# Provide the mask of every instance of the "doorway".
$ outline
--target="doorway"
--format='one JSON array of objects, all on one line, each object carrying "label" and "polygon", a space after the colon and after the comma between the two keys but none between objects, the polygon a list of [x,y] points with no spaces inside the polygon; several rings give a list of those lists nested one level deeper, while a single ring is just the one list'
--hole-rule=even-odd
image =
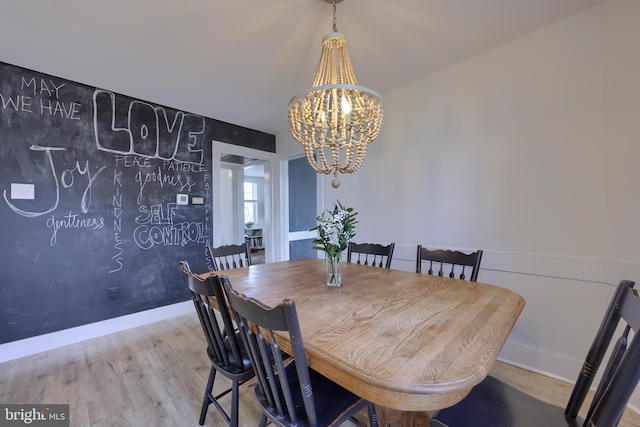
[{"label": "doorway", "polygon": [[275,154],[219,142],[213,142],[212,210],[213,246],[233,244],[249,243],[254,264],[272,261],[274,252],[272,214],[272,172]]},{"label": "doorway", "polygon": [[288,259],[313,258],[318,257],[318,252],[313,249],[313,241],[317,236],[317,232],[309,230],[317,225],[316,218],[318,214],[317,205],[318,183],[317,174],[310,166],[305,156],[288,160],[287,165],[288,205],[288,231],[287,235],[288,245]]},{"label": "doorway", "polygon": [[265,188],[264,181],[264,169],[265,161],[259,160],[246,162],[244,168],[243,193],[243,207],[245,231],[245,238],[251,252],[251,260],[252,264],[261,264],[265,263],[265,249],[263,232],[265,224],[264,199]]}]

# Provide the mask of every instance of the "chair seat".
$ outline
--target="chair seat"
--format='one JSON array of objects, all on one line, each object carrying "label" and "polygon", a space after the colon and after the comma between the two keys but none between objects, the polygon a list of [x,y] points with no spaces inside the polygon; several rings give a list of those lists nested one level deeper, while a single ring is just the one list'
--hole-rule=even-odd
[{"label": "chair seat", "polygon": [[[354,394],[313,370],[309,368],[309,372],[314,400],[317,408],[320,408],[317,413],[319,426],[334,426],[336,421],[340,424],[340,418],[343,413],[348,412],[345,408],[353,408],[357,406],[366,407],[366,402]],[[307,426],[308,422],[302,399],[300,389],[295,363],[289,363],[286,367],[287,374],[292,392],[295,407],[298,408],[296,412],[301,422],[300,426]],[[271,418],[278,420],[278,415],[273,412],[262,391],[261,387],[257,386],[255,392],[259,403],[265,412],[269,413]]]},{"label": "chair seat", "polygon": [[579,419],[572,420],[565,418],[564,413],[565,409],[537,399],[491,376],[487,376],[480,384],[473,388],[469,395],[458,404],[437,413],[436,418],[432,423],[432,427],[440,426],[455,427],[578,427],[583,425],[583,421]]},{"label": "chair seat", "polygon": [[215,356],[214,352],[209,348],[207,348],[207,353],[211,361],[216,367],[220,369],[222,374],[228,377],[232,374],[234,376],[238,374],[246,373],[248,378],[253,377],[251,361],[248,354],[242,343],[241,337],[237,331],[235,337],[239,349],[241,353],[242,363],[237,363],[230,344],[229,337],[225,338],[224,342],[224,346],[229,363],[225,363],[224,360],[218,360]]}]

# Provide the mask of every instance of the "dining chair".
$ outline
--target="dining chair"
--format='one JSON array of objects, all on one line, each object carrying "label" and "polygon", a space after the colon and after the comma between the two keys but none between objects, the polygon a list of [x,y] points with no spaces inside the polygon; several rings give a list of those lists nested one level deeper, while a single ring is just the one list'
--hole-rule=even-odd
[{"label": "dining chair", "polygon": [[[360,264],[376,266],[381,267],[390,268],[394,249],[396,243],[391,243],[387,246],[375,243],[361,243],[363,244],[354,243],[350,241],[347,250],[347,262],[354,262]],[[352,261],[353,255],[357,255],[357,259]]]},{"label": "dining chair", "polygon": [[[426,274],[433,275],[444,276],[446,273],[448,277],[453,278],[458,274],[458,278],[462,280],[477,281],[478,274],[483,253],[483,251],[479,250],[467,254],[460,251],[441,249],[428,249],[420,245],[417,246],[416,273],[422,273],[423,262],[429,264],[429,268]],[[466,279],[465,271],[467,267],[471,268],[470,278]],[[434,271],[434,263],[436,269]],[[449,270],[448,274],[445,270]]]},{"label": "dining chair", "polygon": [[[219,282],[210,278],[203,279],[193,273],[186,261],[180,261],[181,269],[188,277],[189,288],[207,343],[207,354],[211,362],[211,366],[202,404],[199,424],[203,426],[207,414],[209,405],[213,403],[230,426],[238,427],[239,393],[239,386],[248,380],[254,377],[254,372],[249,358],[241,339],[232,322],[229,309]],[[232,382],[232,386],[217,395],[213,396],[213,387],[217,371]],[[231,414],[220,404],[219,399],[228,394],[231,391]],[[217,310],[212,307],[209,299],[215,299],[217,306]]]},{"label": "dining chair", "polygon": [[207,250],[212,261],[213,270],[216,271],[245,267],[251,265],[251,252],[248,244],[245,240],[245,243],[237,245],[223,245],[215,248],[207,243]]},{"label": "dining chair", "polygon": [[[566,408],[562,408],[539,400],[489,375],[467,395],[462,401],[450,408],[440,410],[432,421],[431,427],[464,427],[468,426],[483,427],[540,427],[594,426],[611,427],[617,426],[628,402],[640,379],[640,339],[638,333],[640,326],[640,299],[632,281],[623,280],[619,284],[588,352]],[[599,367],[611,343],[621,319],[626,323],[617,340],[612,346],[610,357],[586,414],[585,421],[578,416]],[[629,344],[629,330],[635,331]]]},{"label": "dining chair", "polygon": [[[282,427],[305,426],[313,427],[328,426],[337,426],[350,419],[364,408],[368,408],[369,424],[374,427],[378,426],[374,404],[364,400],[308,367],[296,308],[294,301],[286,299],[274,307],[267,306],[259,301],[241,294],[234,290],[227,277],[220,277],[245,346],[248,350],[256,374],[257,382],[255,394],[263,413],[259,425],[265,427],[268,420],[275,425]],[[292,347],[292,360],[280,350],[277,333],[287,333]]]}]

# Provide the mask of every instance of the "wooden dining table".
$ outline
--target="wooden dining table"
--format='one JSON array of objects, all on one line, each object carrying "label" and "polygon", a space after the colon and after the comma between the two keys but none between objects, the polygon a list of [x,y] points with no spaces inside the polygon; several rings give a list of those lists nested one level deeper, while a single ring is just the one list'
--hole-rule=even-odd
[{"label": "wooden dining table", "polygon": [[[327,287],[324,261],[320,259],[300,259],[221,271],[212,273],[228,277],[233,288],[268,305],[277,305],[287,298],[295,302],[309,366],[359,396],[389,410],[382,415],[382,426],[393,425],[394,411],[423,412],[452,406],[466,396],[473,387],[484,379],[497,357],[525,305],[524,298],[512,291],[498,286],[391,269],[341,262],[342,287]],[[282,348],[287,352],[287,336],[283,336]]]}]

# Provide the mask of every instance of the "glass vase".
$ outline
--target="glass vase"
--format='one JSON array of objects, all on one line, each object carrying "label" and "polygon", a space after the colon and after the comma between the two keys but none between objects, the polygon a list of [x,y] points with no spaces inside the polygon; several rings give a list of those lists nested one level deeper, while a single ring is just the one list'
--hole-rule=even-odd
[{"label": "glass vase", "polygon": [[338,255],[333,257],[329,256],[326,257],[326,283],[328,286],[337,287],[341,286],[342,282],[342,276],[340,272],[339,267],[340,255]]}]

